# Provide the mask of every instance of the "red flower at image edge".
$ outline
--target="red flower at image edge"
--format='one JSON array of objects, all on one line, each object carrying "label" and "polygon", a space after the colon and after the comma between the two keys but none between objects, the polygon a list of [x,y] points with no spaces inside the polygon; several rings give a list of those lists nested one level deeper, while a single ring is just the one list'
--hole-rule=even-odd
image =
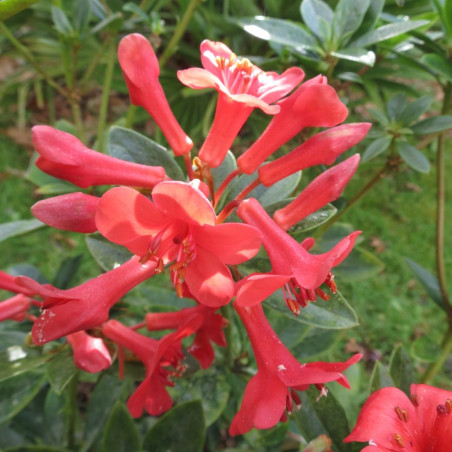
[{"label": "red flower at image edge", "polygon": [[249,382],[246,388],[240,409],[233,420],[230,429],[230,435],[244,434],[252,428],[262,429],[274,427],[284,416],[286,410],[291,413],[294,401],[297,406],[301,402],[295,391],[303,391],[308,389],[310,384],[321,385],[327,382],[336,381],[343,386],[349,388],[349,384],[342,372],[361,359],[361,354],[356,354],[344,363],[333,363],[315,362],[307,364],[302,364],[297,361],[280,340],[267,321],[262,306],[258,305],[243,308],[234,303],[235,308],[239,315],[247,331],[255,356],[258,369],[257,373]]},{"label": "red flower at image edge", "polygon": [[187,286],[189,291],[200,303],[212,307],[218,307],[229,302],[234,292],[234,284],[228,265],[236,265],[253,257],[259,250],[261,243],[261,234],[255,227],[238,223],[216,224],[216,215],[211,204],[202,191],[187,183],[176,181],[169,181],[158,184],[152,192],[152,201],[137,191],[126,187],[119,187],[111,189],[102,196],[96,216],[96,222],[99,232],[111,241],[124,246],[144,261],[148,259],[161,260],[165,265],[174,262],[170,267],[173,284],[181,296],[184,282]]},{"label": "red flower at image edge", "polygon": [[361,451],[370,452],[384,451],[389,452],[447,452],[452,451],[452,392],[423,384],[412,384],[410,390],[411,394],[410,398],[398,388],[386,387],[375,392],[368,398],[361,411],[355,427],[350,435],[344,439],[344,442],[358,441],[370,443]]}]

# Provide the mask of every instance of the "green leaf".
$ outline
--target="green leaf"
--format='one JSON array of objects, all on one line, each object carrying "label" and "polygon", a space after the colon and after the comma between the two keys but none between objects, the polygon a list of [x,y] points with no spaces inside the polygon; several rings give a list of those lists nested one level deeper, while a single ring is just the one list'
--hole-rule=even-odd
[{"label": "green leaf", "polygon": [[398,93],[392,97],[388,102],[386,108],[389,119],[391,120],[393,119],[397,121],[400,115],[405,109],[407,105],[407,96],[403,93]]},{"label": "green leaf", "polygon": [[279,423],[274,427],[270,429],[259,430],[257,429],[253,429],[249,432],[244,435],[245,439],[251,446],[252,444],[254,450],[269,450],[268,448],[272,448],[271,450],[281,450],[279,447],[275,447],[282,443],[285,438],[289,428],[289,422],[284,423]]},{"label": "green leaf", "polygon": [[389,120],[384,113],[376,109],[369,108],[368,111],[375,120],[379,122],[382,126],[387,126],[385,125],[389,124]]},{"label": "green leaf", "polygon": [[411,127],[414,134],[421,135],[428,134],[432,133],[441,132],[452,128],[452,115],[439,115],[437,116],[428,118],[418,122]]},{"label": "green leaf", "polygon": [[442,355],[442,351],[440,345],[435,342],[428,336],[423,336],[414,340],[411,346],[410,352],[415,358],[425,362],[432,363],[436,362]]},{"label": "green leaf", "polygon": [[292,47],[298,49],[313,49],[318,47],[316,39],[298,25],[287,20],[271,18],[267,18],[262,16],[257,16],[253,18],[244,18],[237,20],[238,25],[242,27],[247,32],[252,35],[261,39]]},{"label": "green leaf", "polygon": [[451,37],[452,39],[452,0],[445,0],[444,7],[444,17],[443,21],[450,41]]},{"label": "green leaf", "polygon": [[66,289],[70,287],[72,282],[74,279],[82,262],[83,256],[82,254],[80,255],[66,258],[61,264],[54,279],[53,284],[56,287],[60,289]]},{"label": "green leaf", "polygon": [[63,445],[68,434],[69,422],[69,400],[69,394],[65,392],[58,396],[54,391],[48,390],[46,395],[43,413],[44,415],[44,420],[46,428],[45,433],[46,442],[49,442],[56,445]]},{"label": "green leaf", "polygon": [[392,137],[388,136],[383,136],[373,141],[365,150],[361,159],[362,163],[369,161],[384,152],[388,149],[392,141]]},{"label": "green leaf", "polygon": [[308,390],[300,393],[302,403],[300,410],[294,410],[291,417],[295,422],[305,439],[309,441],[317,437],[321,434],[325,434],[331,438],[333,450],[344,452],[348,452],[352,450],[352,445],[341,442],[350,432],[350,427],[344,409],[339,403],[330,390],[327,397],[319,397],[319,392],[316,387],[311,386]]},{"label": "green leaf", "polygon": [[21,220],[0,224],[0,241],[3,241],[9,238],[21,235],[40,228],[46,225],[40,221],[36,219],[31,219],[29,220]]},{"label": "green leaf", "polygon": [[384,41],[412,30],[422,26],[428,24],[429,22],[425,20],[420,20],[416,21],[410,21],[398,22],[384,25],[370,32],[365,34],[356,40],[351,43],[352,46],[362,47],[366,47],[373,44]]},{"label": "green leaf", "polygon": [[408,258],[404,258],[406,262],[413,272],[426,291],[430,298],[439,306],[443,309],[445,309],[438,280],[435,276],[423,267],[412,260]]},{"label": "green leaf", "polygon": [[72,353],[65,350],[54,357],[47,365],[47,375],[49,383],[56,394],[60,395],[78,371],[78,368],[75,366]]},{"label": "green leaf", "polygon": [[303,0],[300,6],[300,12],[304,22],[308,28],[324,42],[329,39],[329,32],[331,29],[331,25],[334,13],[332,9],[328,5],[328,4],[321,0]]},{"label": "green leaf", "polygon": [[75,29],[80,35],[84,34],[88,26],[91,16],[91,0],[80,0],[74,3],[73,21]]},{"label": "green leaf", "polygon": [[330,52],[330,56],[331,55],[337,58],[364,64],[369,66],[373,66],[376,60],[376,56],[374,52],[367,50],[363,48],[351,47],[346,47],[348,48],[341,49],[337,51]]},{"label": "green leaf", "polygon": [[34,349],[19,345],[13,345],[8,347],[0,353],[0,382],[21,374],[38,367],[44,364],[48,360],[48,356],[39,355]]},{"label": "green leaf", "polygon": [[377,23],[383,8],[384,4],[384,0],[371,0],[369,7],[360,26],[353,35],[358,37],[374,29]]},{"label": "green leaf", "polygon": [[314,303],[309,303],[307,307],[301,309],[299,316],[297,317],[288,309],[285,303],[281,292],[279,291],[265,300],[264,305],[269,308],[273,309],[291,318],[296,321],[320,328],[329,329],[341,329],[350,328],[358,325],[358,321],[357,316],[354,310],[340,293],[332,294],[328,301],[319,299]]},{"label": "green leaf", "polygon": [[384,387],[388,387],[395,386],[394,382],[390,374],[388,369],[382,365],[380,361],[376,361],[370,378],[370,394]]},{"label": "green leaf", "polygon": [[9,448],[4,452],[72,452],[68,449],[66,449],[58,447],[45,445],[44,446],[36,445],[32,445],[28,446],[21,446],[17,447]]},{"label": "green leaf", "polygon": [[89,34],[95,34],[105,29],[107,29],[112,32],[116,32],[122,27],[123,21],[123,15],[119,12],[110,15],[105,18],[100,22],[92,28],[90,29]]},{"label": "green leaf", "polygon": [[0,21],[3,21],[14,15],[31,6],[39,0],[2,0],[0,3]]},{"label": "green leaf", "polygon": [[299,171],[277,182],[273,185],[269,187],[264,189],[263,193],[258,196],[257,197],[259,201],[263,207],[267,207],[291,195],[297,187],[301,179],[302,172]]},{"label": "green leaf", "polygon": [[67,37],[71,36],[73,32],[72,26],[67,16],[64,11],[60,8],[52,5],[51,9],[51,13],[52,17],[56,30],[64,36]]},{"label": "green leaf", "polygon": [[211,172],[213,180],[214,185],[214,189],[217,190],[221,184],[230,173],[236,169],[237,169],[237,165],[235,157],[233,153],[229,149],[226,156],[221,165],[215,168],[211,168]]},{"label": "green leaf", "polygon": [[336,41],[342,43],[343,46],[350,38],[354,32],[358,29],[362,22],[370,4],[370,0],[361,0],[357,3],[356,0],[340,0],[336,7],[332,23],[333,35]]},{"label": "green leaf", "polygon": [[337,267],[334,270],[335,275],[341,280],[352,282],[361,281],[376,275],[380,273],[384,268],[383,262],[370,252],[359,247],[355,247],[344,261]]},{"label": "green leaf", "polygon": [[290,348],[291,353],[298,359],[301,360],[311,359],[316,356],[326,352],[332,348],[337,342],[340,337],[340,331],[336,330],[327,330],[319,328],[312,328],[300,343]]},{"label": "green leaf", "polygon": [[31,401],[38,393],[45,381],[45,377],[42,372],[32,371],[27,372],[3,381],[0,386],[0,425],[11,419],[30,403]]},{"label": "green leaf", "polygon": [[430,163],[423,153],[416,148],[405,141],[397,140],[397,149],[400,156],[404,161],[408,165],[414,169],[420,172],[424,173],[428,173],[430,169]]},{"label": "green leaf", "polygon": [[149,15],[146,14],[138,5],[131,2],[127,2],[122,8],[123,11],[130,12],[134,14],[140,18],[142,22],[146,24],[151,25],[151,21]]},{"label": "green leaf", "polygon": [[416,381],[415,372],[412,361],[402,345],[399,343],[393,351],[390,359],[389,372],[396,386],[410,396],[410,385]]},{"label": "green leaf", "polygon": [[447,81],[452,82],[452,66],[450,60],[445,57],[445,56],[432,53],[423,55],[420,61],[424,64],[436,74],[439,76],[444,77]]},{"label": "green leaf", "polygon": [[111,156],[127,161],[150,166],[160,166],[164,168],[167,175],[174,180],[185,180],[184,174],[170,153],[164,147],[143,135],[129,129],[117,126],[114,126],[110,129],[108,143],[108,151]]},{"label": "green leaf", "polygon": [[419,98],[407,105],[403,111],[402,111],[397,119],[403,126],[408,126],[415,120],[429,109],[433,101],[432,97],[428,95],[420,97]]},{"label": "green leaf", "polygon": [[202,452],[206,433],[203,409],[200,401],[198,400],[184,403],[176,406],[160,418],[147,432],[144,439],[143,449],[154,452],[182,451],[187,452]]},{"label": "green leaf", "polygon": [[106,426],[104,433],[102,450],[105,452],[121,452],[140,451],[141,439],[134,421],[127,408],[121,401],[116,401],[108,420]]},{"label": "green leaf", "polygon": [[92,236],[87,236],[85,240],[88,248],[90,252],[98,264],[106,271],[111,270],[131,259],[132,255],[128,250],[121,246],[113,243],[109,241],[99,234]]},{"label": "green leaf", "polygon": [[207,427],[213,424],[220,416],[226,407],[228,401],[231,388],[226,374],[223,369],[214,368],[210,368],[193,374],[185,378],[179,379],[175,387],[169,389],[171,396],[175,402],[179,403],[194,400],[200,400],[205,414],[205,421]]}]

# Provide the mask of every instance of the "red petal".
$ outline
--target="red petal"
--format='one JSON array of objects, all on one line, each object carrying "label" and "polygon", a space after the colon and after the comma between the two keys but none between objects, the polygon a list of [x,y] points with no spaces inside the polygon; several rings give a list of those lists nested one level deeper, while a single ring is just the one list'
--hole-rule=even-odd
[{"label": "red petal", "polygon": [[236,304],[243,307],[256,305],[264,300],[274,292],[283,286],[290,278],[291,276],[266,274],[253,274],[248,276],[237,284],[236,287]]}]

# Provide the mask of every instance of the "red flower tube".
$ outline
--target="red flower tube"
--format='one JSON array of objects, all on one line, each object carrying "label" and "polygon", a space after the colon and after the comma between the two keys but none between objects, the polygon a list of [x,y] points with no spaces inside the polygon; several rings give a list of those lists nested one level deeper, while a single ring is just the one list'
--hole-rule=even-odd
[{"label": "red flower tube", "polygon": [[273,216],[274,221],[283,229],[286,230],[320,208],[337,199],[342,193],[351,178],[357,169],[360,159],[360,155],[356,154],[339,164],[323,172],[317,177],[298,195],[296,199],[283,208],[276,211]]},{"label": "red flower tube", "polygon": [[126,36],[121,40],[118,50],[118,57],[129,92],[131,101],[135,105],[145,108],[161,129],[175,155],[179,156],[188,153],[194,144],[182,129],[173,114],[159,80],[160,70],[158,60],[150,43],[144,36],[135,33]]},{"label": "red flower tube", "polygon": [[31,303],[31,299],[22,294],[19,294],[6,300],[0,302],[0,322],[5,320],[10,319],[18,321],[22,321],[25,317],[25,315],[29,308]]},{"label": "red flower tube", "polygon": [[156,264],[153,260],[142,265],[137,257],[133,257],[129,261],[114,269],[86,282],[79,286],[66,290],[60,290],[48,284],[42,285],[30,278],[22,276],[16,278],[17,283],[43,298],[41,314],[34,324],[32,330],[32,337],[35,344],[40,345],[78,331],[85,330],[99,326],[108,320],[109,310],[120,298],[137,285],[155,274]]},{"label": "red flower tube", "polygon": [[35,163],[38,168],[51,175],[68,181],[79,187],[84,188],[94,185],[102,185],[119,184],[151,188],[167,178],[163,167],[153,167],[125,161],[90,149],[84,146],[82,142],[72,135],[50,127],[41,125],[32,128],[32,138],[35,149],[40,154]]},{"label": "red flower tube", "polygon": [[91,373],[97,373],[110,367],[112,360],[109,352],[102,339],[91,336],[84,331],[78,331],[67,336],[67,340],[71,346],[73,351],[73,356],[75,365],[82,370]]},{"label": "red flower tube", "polygon": [[15,293],[21,293],[27,295],[34,295],[33,291],[30,290],[16,283],[16,277],[0,270],[0,289]]},{"label": "red flower tube", "polygon": [[301,69],[294,67],[287,70],[282,75],[272,72],[265,72],[244,58],[238,58],[224,43],[205,40],[201,44],[201,60],[204,68],[194,68],[178,71],[178,78],[182,83],[195,89],[213,88],[217,90],[219,94],[214,121],[210,131],[198,155],[202,161],[208,163],[210,167],[216,167],[220,165],[241,128],[255,107],[259,108],[267,114],[276,114],[280,109],[279,105],[271,105],[283,97],[302,81],[304,74]]},{"label": "red flower tube", "polygon": [[247,384],[239,412],[235,416],[230,427],[230,435],[244,434],[254,427],[260,429],[270,428],[276,425],[284,416],[286,409],[290,414],[294,402],[299,406],[300,400],[295,391],[305,391],[311,384],[320,385],[329,382],[336,381],[343,386],[349,388],[349,384],[342,372],[361,358],[361,354],[356,354],[344,363],[333,363],[315,362],[307,364],[301,364],[290,353],[273,330],[267,320],[261,305],[243,308],[234,303],[235,308],[241,319],[247,331],[254,353],[258,369],[257,373]]},{"label": "red flower tube", "polygon": [[281,109],[279,113],[275,115],[260,137],[238,158],[237,163],[241,171],[247,174],[253,173],[271,154],[306,127],[332,127],[344,121],[348,114],[347,108],[340,100],[334,88],[328,85],[325,77],[320,75],[300,85],[296,91],[286,98],[278,102]]},{"label": "red flower tube", "polygon": [[452,392],[423,384],[412,384],[410,389],[411,395],[410,399],[403,391],[393,387],[385,387],[373,393],[366,401],[360,413],[355,427],[350,435],[345,438],[344,442],[358,441],[370,443],[361,451],[370,452],[386,451],[435,452],[446,452],[451,450],[452,442]]}]

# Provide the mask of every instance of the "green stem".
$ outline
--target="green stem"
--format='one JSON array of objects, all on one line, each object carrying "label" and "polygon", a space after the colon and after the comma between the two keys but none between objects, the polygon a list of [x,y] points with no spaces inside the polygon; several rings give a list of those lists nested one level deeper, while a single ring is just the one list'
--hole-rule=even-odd
[{"label": "green stem", "polygon": [[14,46],[19,53],[31,64],[38,74],[40,74],[47,82],[51,86],[64,96],[67,97],[68,93],[62,88],[45,72],[37,61],[25,46],[20,43],[14,36],[6,26],[3,22],[0,22],[0,30],[3,34]]},{"label": "green stem", "polygon": [[67,440],[68,448],[71,450],[75,450],[75,443],[76,421],[76,414],[78,413],[77,400],[77,396],[78,378],[79,376],[78,371],[73,377],[68,384],[67,388],[68,398],[68,421]]},{"label": "green stem", "polygon": [[223,317],[227,320],[228,324],[224,329],[225,337],[226,340],[225,357],[227,368],[232,369],[233,365],[232,342],[232,327],[231,308],[231,304],[229,304],[221,307],[221,313]]},{"label": "green stem", "polygon": [[164,66],[169,57],[170,57],[185,31],[196,8],[200,5],[203,0],[191,0],[181,20],[177,25],[175,29],[172,37],[170,41],[162,54],[159,59],[160,66]]},{"label": "green stem", "polygon": [[114,71],[115,57],[116,49],[114,40],[110,38],[109,41],[108,54],[107,65],[104,78],[103,85],[100,108],[98,126],[98,150],[103,153],[104,139],[104,135],[107,122],[107,118],[109,103],[110,92],[113,76]]},{"label": "green stem", "polygon": [[429,383],[440,370],[452,351],[452,330],[449,328],[444,338],[442,346],[442,352],[440,358],[435,362],[431,363],[422,377],[421,380],[422,383]]}]

